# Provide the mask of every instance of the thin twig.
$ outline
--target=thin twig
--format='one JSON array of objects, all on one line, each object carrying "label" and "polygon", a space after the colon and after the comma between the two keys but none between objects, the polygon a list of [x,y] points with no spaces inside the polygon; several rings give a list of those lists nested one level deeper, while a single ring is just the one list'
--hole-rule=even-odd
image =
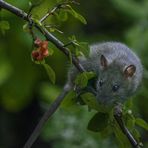
[{"label": "thin twig", "polygon": [[65,6],[71,3],[79,5],[79,3],[73,0],[74,1],[69,1],[57,4],[57,5],[52,8],[52,10],[50,10],[40,19],[40,23],[41,23],[47,19],[49,17],[47,16],[53,15],[54,15],[54,14],[56,11],[62,9],[60,8],[65,8]]},{"label": "thin twig", "polygon": [[[65,92],[62,92],[60,96],[54,101],[48,111],[44,113],[44,114],[41,120],[35,129],[33,133],[26,144],[24,148],[30,148],[33,143],[36,139],[40,133],[40,131],[45,122],[49,119],[48,118],[52,116],[52,115],[57,109],[63,99]],[[69,57],[69,52],[68,48],[64,47],[64,44],[50,33],[44,27],[39,25],[34,22],[35,26],[46,38],[46,39],[50,41],[59,49],[68,57]],[[122,131],[127,137],[131,143],[132,146],[137,148],[141,148],[140,147],[134,138],[124,124],[123,120],[122,119],[122,115],[116,112],[114,115],[115,120],[116,120],[120,127]],[[27,13],[26,13],[22,10],[13,6],[8,3],[1,0],[0,1],[0,7],[7,10],[16,15],[24,20],[25,20],[29,22],[30,21],[27,16],[28,16]],[[85,70],[79,62],[77,58],[73,56],[72,57],[72,62],[75,66],[80,72],[84,72]],[[34,21],[31,19],[30,17],[31,21]]]},{"label": "thin twig", "polygon": [[71,41],[66,44],[63,46],[66,47],[72,45],[74,45],[73,41]]},{"label": "thin twig", "polygon": [[64,89],[54,102],[50,105],[49,109],[45,112],[41,119],[35,128],[33,132],[26,143],[25,142],[24,148],[30,148],[35,141],[39,135],[41,131],[43,126],[46,122],[52,115],[57,109],[61,103],[63,99],[68,92],[69,91]]},{"label": "thin twig", "polygon": [[139,144],[134,138],[133,136],[127,128],[124,123],[122,117],[122,109],[120,105],[116,105],[118,106],[115,106],[114,111],[114,117],[116,120],[123,133],[124,133],[130,142],[133,148],[141,148]]},{"label": "thin twig", "polygon": [[50,10],[40,19],[40,23],[42,23],[44,21],[49,17],[47,16],[53,15],[56,10],[60,8],[56,6],[57,7],[54,7],[50,12]]}]

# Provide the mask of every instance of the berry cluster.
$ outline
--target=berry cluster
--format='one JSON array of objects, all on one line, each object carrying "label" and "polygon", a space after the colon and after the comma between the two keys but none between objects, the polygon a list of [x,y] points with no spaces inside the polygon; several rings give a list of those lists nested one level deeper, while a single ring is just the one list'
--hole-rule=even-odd
[{"label": "berry cluster", "polygon": [[32,51],[32,58],[36,61],[42,61],[45,57],[49,56],[48,47],[48,41],[44,40],[46,41],[42,41],[42,40],[38,38],[34,41],[34,45],[38,48]]}]

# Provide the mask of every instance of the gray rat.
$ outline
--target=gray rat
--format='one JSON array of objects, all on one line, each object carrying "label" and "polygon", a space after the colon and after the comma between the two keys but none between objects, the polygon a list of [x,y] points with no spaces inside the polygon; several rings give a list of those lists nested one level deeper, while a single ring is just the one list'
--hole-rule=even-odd
[{"label": "gray rat", "polygon": [[[88,58],[84,57],[80,57],[79,60],[82,65],[86,71],[91,71],[95,72],[97,76],[92,82],[88,84],[89,91],[95,94],[97,100],[101,103],[107,105],[107,104],[111,104],[116,101],[119,102],[123,102],[128,98],[135,93],[139,86],[142,79],[143,72],[143,68],[140,60],[136,54],[129,48],[125,45],[121,43],[117,42],[103,42],[105,43],[101,43],[95,44],[90,46],[90,54]],[[69,89],[74,88],[75,84],[74,83],[76,77],[79,72],[74,66],[69,70],[68,76],[68,80],[65,89]]]}]

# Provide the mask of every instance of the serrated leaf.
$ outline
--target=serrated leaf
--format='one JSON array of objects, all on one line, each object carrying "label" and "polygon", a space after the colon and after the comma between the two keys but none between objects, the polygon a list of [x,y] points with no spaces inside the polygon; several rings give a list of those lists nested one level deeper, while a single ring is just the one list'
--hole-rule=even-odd
[{"label": "serrated leaf", "polygon": [[109,108],[107,108],[103,105],[99,104],[99,103],[94,95],[95,94],[93,94],[89,92],[88,92],[86,93],[85,93],[80,96],[82,100],[83,100],[85,104],[87,104],[90,109],[92,109],[96,110],[100,112],[104,112],[105,113],[106,111],[107,113]]},{"label": "serrated leaf", "polygon": [[67,11],[77,19],[83,23],[83,24],[87,24],[87,22],[83,16],[78,13],[69,5],[67,5],[68,9]]},{"label": "serrated leaf", "polygon": [[10,29],[10,26],[8,21],[0,21],[0,30],[1,30],[4,35],[5,33],[5,31]]},{"label": "serrated leaf", "polygon": [[75,91],[71,90],[73,91],[68,92],[68,93],[65,97],[61,105],[63,106],[61,107],[68,108],[72,106],[72,105],[76,104],[76,99],[77,95]]},{"label": "serrated leaf", "polygon": [[148,123],[147,122],[140,118],[136,118],[135,121],[136,124],[141,127],[145,129],[146,130],[148,130]]},{"label": "serrated leaf", "polygon": [[85,88],[87,85],[89,79],[91,79],[97,75],[93,72],[84,72],[79,74],[78,74],[75,80],[75,84],[81,88]]},{"label": "serrated leaf", "polygon": [[88,124],[88,128],[87,126],[88,130],[90,130],[96,132],[100,132],[104,130],[108,125],[108,123],[109,115],[107,113],[103,113],[99,112],[100,113],[96,113],[89,122]]},{"label": "serrated leaf", "polygon": [[45,64],[42,64],[44,67],[49,77],[50,81],[54,84],[55,84],[55,73],[53,69],[47,64],[43,63]]},{"label": "serrated leaf", "polygon": [[85,73],[82,73],[78,74],[75,80],[75,84],[81,88],[85,88],[87,86],[88,80],[88,79]]}]

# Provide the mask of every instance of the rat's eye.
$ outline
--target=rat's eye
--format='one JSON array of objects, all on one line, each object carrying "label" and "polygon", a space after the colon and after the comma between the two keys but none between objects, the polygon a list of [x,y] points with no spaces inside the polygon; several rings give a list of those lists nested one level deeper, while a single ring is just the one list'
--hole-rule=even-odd
[{"label": "rat's eye", "polygon": [[114,86],[113,84],[112,91],[115,92],[119,89],[119,85],[115,84]]},{"label": "rat's eye", "polygon": [[99,86],[101,87],[103,84],[104,83],[102,79],[99,81]]}]

